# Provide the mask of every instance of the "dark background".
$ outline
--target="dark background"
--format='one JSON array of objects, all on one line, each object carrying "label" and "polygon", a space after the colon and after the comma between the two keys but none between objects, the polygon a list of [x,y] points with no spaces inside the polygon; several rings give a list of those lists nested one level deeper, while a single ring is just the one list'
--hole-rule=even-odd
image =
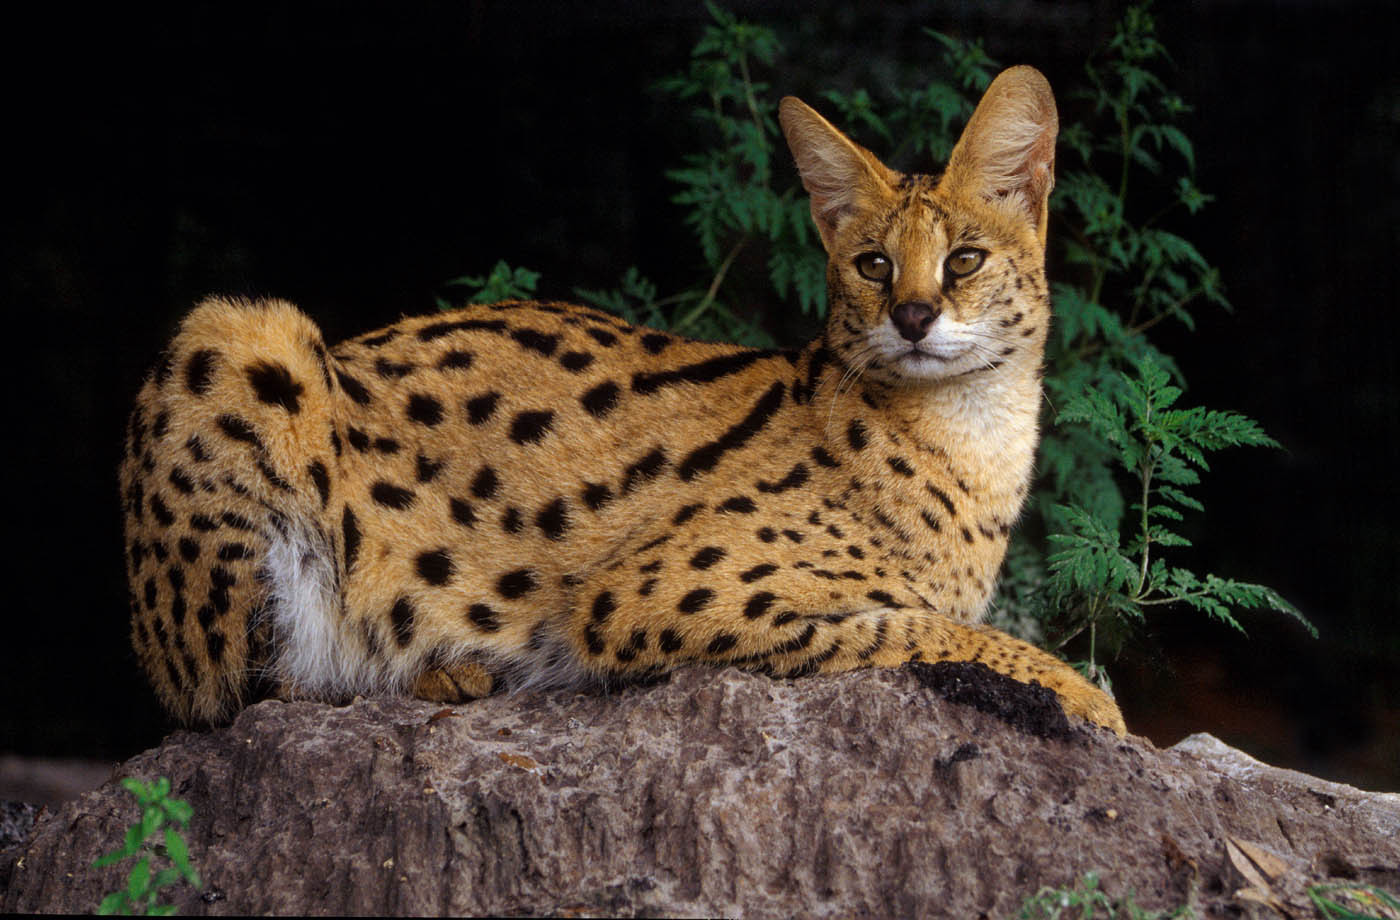
[{"label": "dark background", "polygon": [[[279,295],[299,303],[336,339],[431,308],[442,281],[487,270],[499,257],[543,272],[542,294],[569,298],[572,286],[607,287],[631,264],[659,280],[700,277],[699,259],[662,172],[699,144],[679,105],[648,88],[683,65],[708,16],[693,3],[569,4],[517,0],[419,6],[379,4],[183,5],[161,15],[61,7],[9,23],[5,53],[3,279],[11,421],[5,426],[10,534],[0,753],[121,759],[155,743],[167,728],[130,655],[115,473],[129,400],[181,315],[206,292]],[[1284,616],[1244,614],[1248,640],[1191,612],[1157,611],[1145,649],[1112,666],[1130,727],[1164,744],[1206,730],[1267,760],[1376,788],[1400,789],[1400,625],[1397,601],[1397,292],[1400,90],[1387,8],[1337,2],[1201,2],[1161,4],[1155,15],[1174,63],[1170,81],[1197,109],[1182,125],[1198,147],[1198,183],[1218,200],[1183,231],[1222,269],[1235,313],[1201,308],[1197,334],[1164,328],[1155,340],[1178,359],[1191,386],[1185,402],[1245,411],[1287,448],[1220,453],[1200,493],[1208,508],[1187,561],[1201,570],[1269,584],[1296,603],[1323,633],[1315,642]],[[789,51],[766,80],[809,99],[880,57],[938,59],[921,26],[984,39],[999,62],[1035,64],[1060,88],[1078,82],[1086,55],[1110,36],[1122,3],[1008,1],[888,4],[736,3],[731,10],[779,29]],[[1077,114],[1062,94],[1062,119]]]}]

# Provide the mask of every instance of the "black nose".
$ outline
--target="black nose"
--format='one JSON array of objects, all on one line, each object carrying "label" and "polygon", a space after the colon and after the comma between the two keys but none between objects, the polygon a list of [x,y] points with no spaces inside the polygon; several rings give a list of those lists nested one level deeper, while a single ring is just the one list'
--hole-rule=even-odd
[{"label": "black nose", "polygon": [[892,319],[901,336],[911,342],[916,342],[924,338],[938,316],[940,311],[928,303],[915,301],[899,303],[892,312]]}]

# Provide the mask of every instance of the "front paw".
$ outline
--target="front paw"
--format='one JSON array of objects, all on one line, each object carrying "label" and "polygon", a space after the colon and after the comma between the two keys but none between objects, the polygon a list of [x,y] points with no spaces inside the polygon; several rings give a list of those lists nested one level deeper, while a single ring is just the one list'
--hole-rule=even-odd
[{"label": "front paw", "polygon": [[1061,686],[1053,687],[1066,713],[1078,716],[1097,725],[1110,729],[1121,738],[1126,734],[1126,727],[1122,714],[1114,700],[1103,691],[1086,680],[1081,678]]}]

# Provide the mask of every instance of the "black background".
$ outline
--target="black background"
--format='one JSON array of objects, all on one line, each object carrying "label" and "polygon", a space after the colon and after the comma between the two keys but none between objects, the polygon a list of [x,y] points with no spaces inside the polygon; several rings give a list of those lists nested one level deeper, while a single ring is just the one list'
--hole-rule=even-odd
[{"label": "black background", "polygon": [[[542,294],[569,298],[572,286],[606,287],[632,264],[657,279],[699,277],[699,258],[662,173],[700,143],[678,104],[648,87],[682,66],[708,15],[693,3],[560,4],[522,0],[434,5],[284,4],[279,8],[188,3],[162,14],[58,7],[11,22],[5,52],[5,182],[3,272],[9,393],[5,440],[10,543],[1,668],[5,685],[0,752],[120,759],[156,742],[167,728],[129,653],[115,473],[128,403],[182,313],[207,292],[269,294],[297,301],[336,339],[433,307],[432,296],[448,278],[485,272],[498,258],[543,271]],[[1222,269],[1235,313],[1201,308],[1197,334],[1166,328],[1155,339],[1178,359],[1191,386],[1184,402],[1240,410],[1258,419],[1287,450],[1220,453],[1200,493],[1209,508],[1184,563],[1278,588],[1321,629],[1316,642],[1285,617],[1246,614],[1247,640],[1190,612],[1157,612],[1147,653],[1122,658],[1113,668],[1130,726],[1164,744],[1203,729],[1272,761],[1375,787],[1400,788],[1400,623],[1397,619],[1396,351],[1400,95],[1389,14],[1384,6],[1300,0],[1291,3],[1165,2],[1156,10],[1176,89],[1197,107],[1183,126],[1198,148],[1198,183],[1218,200],[1183,231]],[[913,62],[938,55],[920,26],[984,39],[996,60],[1039,66],[1058,89],[1079,82],[1083,59],[1109,36],[1121,3],[1007,1],[982,3],[846,4],[744,2],[730,8],[779,30],[789,51],[766,80],[809,99],[881,55]],[[1077,114],[1062,95],[1062,119]]]}]

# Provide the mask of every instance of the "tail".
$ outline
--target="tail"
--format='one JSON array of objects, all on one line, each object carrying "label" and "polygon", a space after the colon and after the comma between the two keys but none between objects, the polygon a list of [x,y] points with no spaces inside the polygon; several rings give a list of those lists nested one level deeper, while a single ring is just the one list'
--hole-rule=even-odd
[{"label": "tail", "polygon": [[287,302],[209,299],[187,316],[162,363],[145,382],[131,417],[120,477],[124,505],[134,649],[161,701],[181,721],[221,721],[263,691],[288,688],[295,679],[277,668],[287,628],[278,610],[296,610],[297,648],[333,649],[341,598],[342,558],[328,513],[338,489],[341,442],[335,426],[338,383],[318,328]]}]

